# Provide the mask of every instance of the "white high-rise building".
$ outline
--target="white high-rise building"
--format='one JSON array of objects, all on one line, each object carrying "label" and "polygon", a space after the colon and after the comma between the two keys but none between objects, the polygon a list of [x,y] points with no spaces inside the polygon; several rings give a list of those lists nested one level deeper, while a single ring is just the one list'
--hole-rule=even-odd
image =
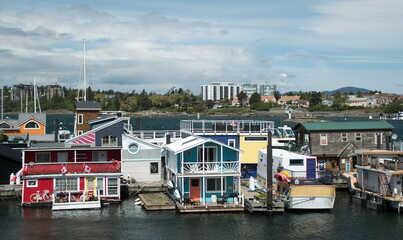
[{"label": "white high-rise building", "polygon": [[260,85],[259,94],[262,96],[273,96],[276,91],[276,86],[275,84],[271,85],[267,84],[262,84],[264,85]]},{"label": "white high-rise building", "polygon": [[230,82],[215,82],[209,85],[202,85],[201,88],[202,97],[203,101],[211,100],[214,101],[220,100],[229,99],[237,97],[240,92],[240,85]]}]

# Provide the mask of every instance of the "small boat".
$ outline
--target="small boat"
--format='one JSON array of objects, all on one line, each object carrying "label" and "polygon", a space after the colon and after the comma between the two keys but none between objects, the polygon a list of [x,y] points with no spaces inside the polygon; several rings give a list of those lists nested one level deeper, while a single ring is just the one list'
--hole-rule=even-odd
[{"label": "small boat", "polygon": [[289,184],[282,184],[279,181],[280,189],[280,194],[283,198],[285,205],[286,209],[309,209],[313,210],[322,209],[333,209],[336,196],[336,191],[334,185],[327,185],[320,182],[314,179],[301,180],[295,179]]}]

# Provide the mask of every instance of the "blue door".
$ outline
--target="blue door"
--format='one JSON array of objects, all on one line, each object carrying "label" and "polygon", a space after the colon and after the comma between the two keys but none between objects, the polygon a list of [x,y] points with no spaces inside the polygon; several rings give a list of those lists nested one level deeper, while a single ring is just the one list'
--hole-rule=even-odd
[{"label": "blue door", "polygon": [[315,179],[316,177],[316,159],[307,159],[307,178],[310,179]]}]

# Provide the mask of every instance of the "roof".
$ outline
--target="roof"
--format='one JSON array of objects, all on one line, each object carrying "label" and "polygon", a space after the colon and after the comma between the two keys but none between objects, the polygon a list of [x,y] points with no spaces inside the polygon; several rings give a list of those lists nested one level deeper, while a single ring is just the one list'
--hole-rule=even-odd
[{"label": "roof", "polygon": [[152,148],[161,149],[162,147],[158,145],[145,141],[144,140],[132,135],[130,135],[126,133],[124,133],[123,136],[124,136],[133,140],[133,141],[140,142],[142,144],[152,147]]},{"label": "roof", "polygon": [[40,123],[44,125],[46,125],[46,113],[19,113],[18,116],[18,121],[19,125],[20,125],[26,122],[31,119],[35,119],[36,120]]},{"label": "roof", "polygon": [[239,152],[243,152],[242,151],[236,148],[234,148],[221,142],[208,138],[206,138],[198,136],[190,136],[165,146],[168,150],[173,152],[176,154],[190,149],[201,145],[208,142],[212,142],[218,145],[220,145]]},{"label": "roof", "polygon": [[97,110],[101,110],[101,104],[99,102],[93,101],[79,101],[81,102],[76,102],[76,109],[86,109]]},{"label": "roof", "polygon": [[96,119],[88,121],[88,124],[93,124],[105,121],[112,120],[116,119],[117,117],[113,115],[114,116],[103,116],[99,117]]},{"label": "roof", "polygon": [[[316,158],[315,156],[305,155],[293,152],[288,151],[283,149],[279,149],[273,148],[272,151],[273,157],[279,157],[291,159],[301,159],[312,158]],[[267,148],[262,149],[258,150],[264,154],[267,154]]]},{"label": "roof", "polygon": [[343,121],[341,122],[305,122],[299,123],[292,129],[295,130],[302,126],[304,128],[309,131],[326,131],[349,130],[392,130],[396,127],[385,121]]}]

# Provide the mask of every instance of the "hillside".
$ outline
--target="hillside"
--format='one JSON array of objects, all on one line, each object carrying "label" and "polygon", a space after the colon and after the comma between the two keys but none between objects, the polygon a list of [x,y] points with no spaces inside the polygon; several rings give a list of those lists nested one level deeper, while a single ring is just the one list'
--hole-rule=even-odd
[{"label": "hillside", "polygon": [[347,87],[340,88],[332,91],[324,91],[323,93],[329,96],[332,95],[338,91],[343,94],[344,93],[352,93],[356,94],[358,92],[365,93],[370,92],[373,90],[363,89],[365,88],[360,88],[349,86]]}]

